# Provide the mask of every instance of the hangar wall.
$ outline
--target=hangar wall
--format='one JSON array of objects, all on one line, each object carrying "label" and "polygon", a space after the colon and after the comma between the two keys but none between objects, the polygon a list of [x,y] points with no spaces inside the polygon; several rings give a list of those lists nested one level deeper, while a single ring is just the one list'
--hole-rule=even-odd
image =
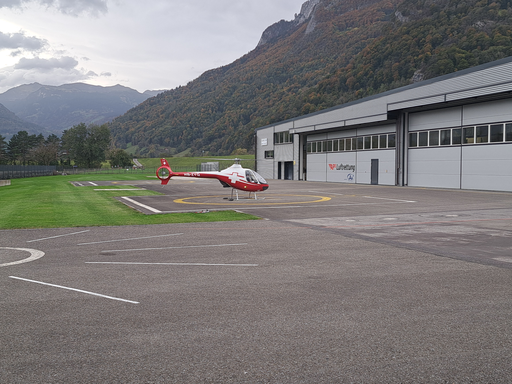
[{"label": "hangar wall", "polygon": [[384,124],[355,129],[336,130],[326,133],[307,135],[307,180],[318,181],[368,184],[395,185],[396,152],[394,143],[394,139],[390,140],[390,136],[395,137],[396,124]]},{"label": "hangar wall", "polygon": [[512,191],[512,141],[507,141],[506,128],[512,129],[512,98],[425,112],[411,113],[409,117],[408,168],[408,186]]},{"label": "hangar wall", "polygon": [[273,135],[274,131],[274,127],[270,127],[264,130],[257,131],[255,140],[256,142],[256,170],[260,175],[266,179],[274,179],[274,137]]},{"label": "hangar wall", "polygon": [[501,60],[411,85],[270,126],[258,128],[256,132],[256,151],[258,172],[268,179],[287,178],[314,181],[444,188],[512,191],[512,56]]}]

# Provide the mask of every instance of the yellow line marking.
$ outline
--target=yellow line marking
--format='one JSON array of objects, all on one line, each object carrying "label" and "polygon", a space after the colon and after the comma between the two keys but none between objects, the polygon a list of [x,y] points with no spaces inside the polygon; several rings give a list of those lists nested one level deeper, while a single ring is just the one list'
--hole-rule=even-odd
[{"label": "yellow line marking", "polygon": [[[327,201],[332,199],[329,197],[310,195],[297,195],[281,194],[279,195],[271,195],[274,196],[281,196],[310,197],[317,198],[317,200],[298,202],[287,202],[271,203],[267,203],[262,200],[256,200],[252,203],[248,203],[243,201],[237,200],[230,201],[223,203],[216,203],[192,202],[187,200],[199,199],[210,198],[219,198],[224,196],[212,195],[214,196],[204,196],[190,197],[177,199],[173,201],[174,203],[187,204],[193,204],[200,205],[198,204],[219,205],[231,205],[235,204],[242,205],[285,205],[298,204],[315,203]],[[246,198],[241,200],[247,200]]]}]

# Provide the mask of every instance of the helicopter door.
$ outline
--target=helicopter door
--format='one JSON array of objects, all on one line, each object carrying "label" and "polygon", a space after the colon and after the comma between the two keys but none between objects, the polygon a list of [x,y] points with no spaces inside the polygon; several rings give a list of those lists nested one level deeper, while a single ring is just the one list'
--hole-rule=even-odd
[{"label": "helicopter door", "polygon": [[252,172],[253,171],[247,170],[246,171],[246,180],[249,182],[254,183],[258,183],[255,177]]},{"label": "helicopter door", "polygon": [[268,183],[266,181],[261,175],[254,171],[252,171],[254,176],[255,176],[257,180],[260,184],[264,184]]}]

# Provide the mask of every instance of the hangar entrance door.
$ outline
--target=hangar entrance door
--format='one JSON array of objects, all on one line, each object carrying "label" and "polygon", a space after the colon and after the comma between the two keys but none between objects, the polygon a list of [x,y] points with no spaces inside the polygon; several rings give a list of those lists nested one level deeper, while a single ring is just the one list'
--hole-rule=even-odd
[{"label": "hangar entrance door", "polygon": [[379,169],[378,171],[379,165],[379,159],[371,159],[371,185],[378,185],[378,177]]},{"label": "hangar entrance door", "polygon": [[[293,180],[293,161],[288,161],[290,162],[278,162],[278,179]],[[284,172],[284,178],[283,176],[282,178],[283,174]]]},{"label": "hangar entrance door", "polygon": [[293,162],[284,162],[284,178],[287,180],[293,180]]}]

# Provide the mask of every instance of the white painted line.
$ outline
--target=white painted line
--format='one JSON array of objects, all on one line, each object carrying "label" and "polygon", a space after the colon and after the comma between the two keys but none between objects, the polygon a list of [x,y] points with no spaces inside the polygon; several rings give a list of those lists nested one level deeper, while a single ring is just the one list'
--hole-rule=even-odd
[{"label": "white painted line", "polygon": [[364,198],[375,199],[383,200],[394,201],[410,203],[415,203],[416,201],[403,200],[399,199],[385,198],[376,197],[368,196],[363,196]]},{"label": "white painted line", "polygon": [[29,257],[21,260],[0,264],[0,267],[15,265],[33,261],[38,259],[44,256],[45,254],[44,252],[37,250],[34,249],[20,248],[0,247],[0,249],[6,249],[24,251],[31,253]]},{"label": "white painted line", "polygon": [[84,243],[77,244],[78,246],[85,245],[99,244],[104,243],[117,242],[124,241],[137,240],[155,238],[183,235],[183,233],[178,233],[174,234],[158,235],[152,236],[133,238],[122,239],[112,240],[94,242]]},{"label": "white painted line", "polygon": [[71,233],[60,235],[44,238],[31,240],[27,241],[27,243],[34,242],[51,239],[68,236],[83,233],[91,231],[89,230],[86,230],[82,231]]},{"label": "white painted line", "polygon": [[310,193],[321,193],[329,195],[338,195],[343,196],[347,194],[337,193],[330,192],[324,191],[317,191],[311,190],[313,191],[307,191]]},{"label": "white painted line", "polygon": [[139,304],[139,302],[123,299],[105,295],[92,292],[63,286],[48,283],[27,279],[13,276],[9,276],[9,278],[25,281],[53,287],[69,290],[77,292],[82,293],[88,294],[105,298],[126,302],[128,303]]},{"label": "white painted line", "polygon": [[119,189],[113,188],[111,189],[102,188],[98,189],[94,189],[94,191],[137,191],[146,190],[143,188],[129,188]]},{"label": "white painted line", "polygon": [[104,264],[127,265],[161,265],[184,266],[225,266],[248,267],[255,267],[259,264],[224,264],[202,263],[172,263],[158,262],[154,263],[146,262],[85,262],[88,264]]},{"label": "white painted line", "polygon": [[246,243],[240,243],[238,244],[230,244],[208,245],[204,245],[182,246],[172,247],[150,248],[135,249],[115,250],[109,250],[101,251],[101,253],[110,252],[120,252],[141,251],[157,250],[174,249],[199,248],[217,247],[238,246],[245,246],[248,244]]},{"label": "white painted line", "polygon": [[88,183],[93,186],[98,186],[98,184],[91,182]]},{"label": "white painted line", "polygon": [[500,257],[496,258],[492,258],[495,260],[503,262],[512,263],[512,257]]},{"label": "white painted line", "polygon": [[155,213],[162,213],[161,211],[149,206],[138,202],[134,200],[127,197],[123,197],[121,198],[132,203],[148,210]]}]

